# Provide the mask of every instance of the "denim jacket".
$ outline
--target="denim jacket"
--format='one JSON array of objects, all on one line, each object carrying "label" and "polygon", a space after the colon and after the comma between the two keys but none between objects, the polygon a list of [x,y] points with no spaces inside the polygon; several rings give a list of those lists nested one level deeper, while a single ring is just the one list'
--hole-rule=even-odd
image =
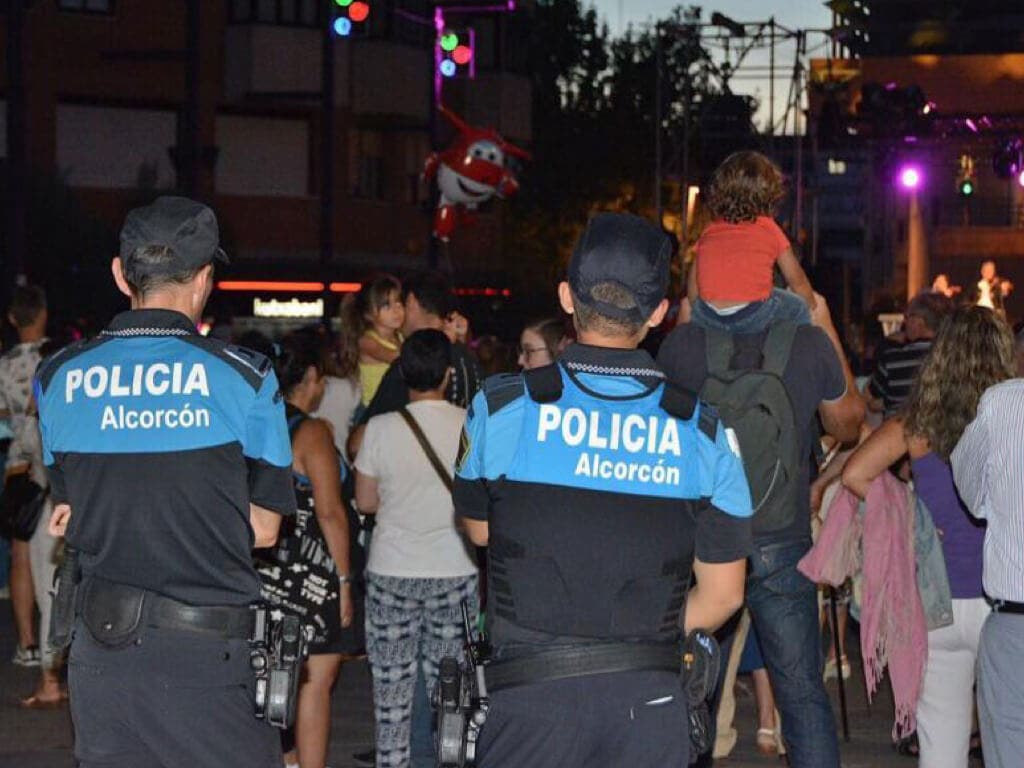
[{"label": "denim jacket", "polygon": [[914,521],[914,548],[916,564],[916,579],[929,631],[951,625],[953,620],[951,591],[940,541],[931,514],[922,500],[914,494],[916,505]]}]

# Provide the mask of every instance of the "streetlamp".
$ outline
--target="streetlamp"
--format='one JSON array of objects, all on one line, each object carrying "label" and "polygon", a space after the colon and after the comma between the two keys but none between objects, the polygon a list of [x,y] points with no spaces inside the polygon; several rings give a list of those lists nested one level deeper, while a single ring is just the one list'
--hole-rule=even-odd
[{"label": "streetlamp", "polygon": [[898,170],[896,179],[898,187],[907,194],[909,203],[907,237],[907,296],[908,302],[928,285],[929,264],[923,218],[918,194],[925,181],[924,167],[916,163],[907,162],[901,165]]}]

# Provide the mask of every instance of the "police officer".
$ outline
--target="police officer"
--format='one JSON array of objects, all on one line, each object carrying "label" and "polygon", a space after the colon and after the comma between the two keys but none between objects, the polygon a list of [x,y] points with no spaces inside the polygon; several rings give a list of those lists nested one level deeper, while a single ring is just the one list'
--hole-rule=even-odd
[{"label": "police officer", "polygon": [[113,279],[132,304],[96,338],[70,346],[41,365],[35,387],[55,509],[50,528],[79,553],[82,574],[69,665],[71,708],[76,734],[75,754],[82,768],[177,766],[280,768],[279,733],[255,718],[249,643],[254,617],[248,606],[260,597],[250,549],[275,542],[282,515],[295,514],[289,437],[277,380],[266,357],[197,335],[196,326],[213,286],[214,261],[225,260],[212,210],[185,198],[165,197],[129,213],[121,233],[120,255],[112,261]]},{"label": "police officer", "polygon": [[558,295],[563,308],[573,316],[578,338],[556,364],[524,373],[491,378],[474,401],[467,422],[455,487],[456,509],[475,544],[489,544],[488,625],[495,660],[486,668],[491,707],[478,744],[478,766],[686,766],[688,761],[687,706],[680,684],[679,642],[681,629],[716,629],[742,604],[745,558],[750,550],[750,496],[734,437],[690,392],[673,387],[638,343],[665,318],[671,247],[665,235],[639,217],[602,213],[592,219],[577,245]]}]

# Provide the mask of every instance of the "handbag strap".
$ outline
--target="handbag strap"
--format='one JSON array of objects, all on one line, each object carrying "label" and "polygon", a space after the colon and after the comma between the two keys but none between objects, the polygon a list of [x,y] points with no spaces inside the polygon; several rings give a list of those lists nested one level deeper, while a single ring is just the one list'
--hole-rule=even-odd
[{"label": "handbag strap", "polygon": [[398,411],[414,435],[433,468],[450,494],[453,489],[453,480],[426,437],[421,428],[407,408],[403,407]]}]

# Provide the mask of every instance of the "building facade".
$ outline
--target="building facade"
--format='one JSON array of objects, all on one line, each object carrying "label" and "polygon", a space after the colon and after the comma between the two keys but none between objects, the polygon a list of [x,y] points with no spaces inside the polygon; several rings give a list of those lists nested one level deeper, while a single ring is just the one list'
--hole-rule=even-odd
[{"label": "building facade", "polygon": [[[333,41],[333,248],[327,259],[320,258],[321,188],[326,161],[322,139],[323,32],[334,6],[333,0],[35,0],[24,10],[20,41],[24,87],[24,155],[30,179],[50,179],[70,192],[82,208],[115,231],[128,208],[180,185],[182,146],[190,124],[197,130],[194,194],[217,211],[226,248],[234,259],[231,276],[252,279],[312,279],[350,283],[375,270],[426,266],[432,215],[430,191],[419,177],[432,143],[447,139],[446,127],[431,129],[434,52],[433,4],[420,0],[370,0],[371,15],[358,34]],[[476,79],[446,81],[444,102],[471,122],[494,127],[515,143],[528,145],[531,138],[530,93],[522,52],[530,21],[527,8],[511,13],[459,13],[458,3],[446,3],[459,25],[475,30]],[[440,262],[471,284],[490,284],[503,267],[498,246],[502,206],[494,204],[440,253]],[[194,91],[188,88],[189,63],[195,64]]]}]

